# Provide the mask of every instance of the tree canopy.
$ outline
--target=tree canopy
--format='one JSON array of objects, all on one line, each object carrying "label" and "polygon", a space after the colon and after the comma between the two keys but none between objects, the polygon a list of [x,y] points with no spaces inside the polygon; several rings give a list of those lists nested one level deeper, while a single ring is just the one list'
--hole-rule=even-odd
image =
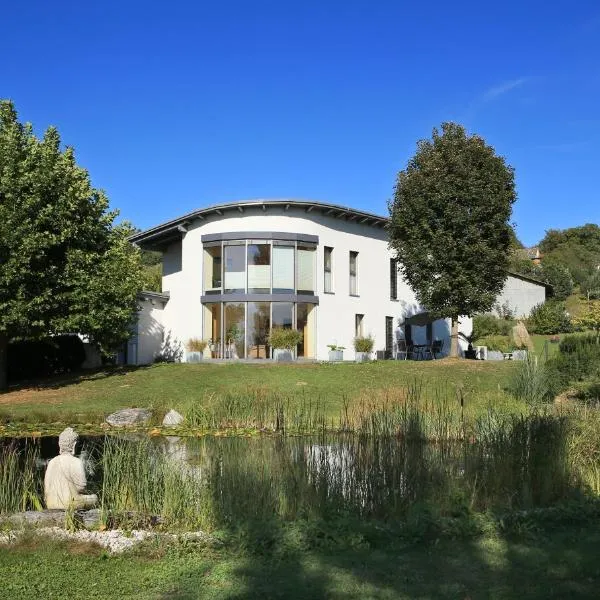
[{"label": "tree canopy", "polygon": [[34,135],[31,125],[19,123],[13,103],[0,100],[0,389],[6,388],[6,356],[8,341],[15,338],[36,338],[67,332],[85,334],[108,350],[127,338],[137,306],[137,294],[143,285],[139,251],[127,241],[133,229],[126,224],[115,225],[116,211],[111,211],[105,194],[91,185],[87,171],[77,165],[73,148],[62,149],[59,134],[55,128],[49,128],[40,140]]},{"label": "tree canopy", "polygon": [[468,135],[463,126],[453,123],[443,123],[440,130],[434,129],[431,139],[419,141],[416,153],[398,175],[393,199],[389,205],[391,219],[389,227],[390,245],[395,252],[404,276],[413,289],[419,302],[437,317],[451,317],[453,321],[452,354],[457,355],[457,321],[459,316],[490,311],[506,279],[510,248],[515,238],[510,222],[512,206],[516,199],[513,169],[478,135]]}]

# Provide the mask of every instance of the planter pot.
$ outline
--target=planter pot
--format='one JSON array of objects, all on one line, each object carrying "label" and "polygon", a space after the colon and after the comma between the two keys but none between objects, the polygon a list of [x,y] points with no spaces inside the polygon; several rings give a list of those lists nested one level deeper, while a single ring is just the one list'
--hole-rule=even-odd
[{"label": "planter pot", "polygon": [[355,352],[355,362],[366,362],[370,361],[370,353],[368,352]]},{"label": "planter pot", "polygon": [[493,351],[489,350],[487,354],[487,360],[501,361],[504,360],[504,355],[502,352],[498,351]]},{"label": "planter pot", "polygon": [[203,354],[203,359],[208,359],[212,358],[212,352],[210,347],[208,346],[205,347]]},{"label": "planter pot", "polygon": [[203,359],[203,353],[199,352],[186,352],[186,362],[189,363],[198,363],[202,361]]},{"label": "planter pot", "polygon": [[526,350],[514,350],[512,354],[512,359],[515,360],[520,360],[522,361],[527,360],[528,355],[528,351]]},{"label": "planter pot", "polygon": [[339,361],[343,361],[343,351],[341,350],[330,350],[328,356],[330,361],[334,362]]},{"label": "planter pot", "polygon": [[476,358],[479,360],[487,360],[488,358],[488,350],[487,346],[476,346],[475,349],[476,354]]},{"label": "planter pot", "polygon": [[294,360],[293,354],[291,350],[286,349],[275,348],[273,351],[273,359],[278,362],[290,362]]}]

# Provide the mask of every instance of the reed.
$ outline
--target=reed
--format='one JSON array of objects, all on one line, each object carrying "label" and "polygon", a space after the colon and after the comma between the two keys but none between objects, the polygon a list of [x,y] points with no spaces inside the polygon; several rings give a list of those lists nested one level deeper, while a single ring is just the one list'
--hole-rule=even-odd
[{"label": "reed", "polygon": [[36,461],[39,455],[35,447],[28,446],[23,450],[19,450],[15,444],[0,445],[0,514],[5,514],[28,510],[42,510],[42,482],[36,466]]}]

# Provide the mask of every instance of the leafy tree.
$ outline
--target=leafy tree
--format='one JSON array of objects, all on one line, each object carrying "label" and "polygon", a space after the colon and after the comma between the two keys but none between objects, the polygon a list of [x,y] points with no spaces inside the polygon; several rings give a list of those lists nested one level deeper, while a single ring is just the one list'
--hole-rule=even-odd
[{"label": "leafy tree", "polygon": [[591,300],[586,303],[585,311],[574,320],[575,325],[584,328],[594,330],[596,334],[596,344],[600,343],[600,300]]},{"label": "leafy tree", "polygon": [[554,298],[558,300],[564,300],[572,294],[574,287],[574,282],[568,267],[555,260],[544,259],[538,269],[534,270],[533,275],[539,279],[551,285],[553,289]]},{"label": "leafy tree", "polygon": [[548,335],[562,333],[567,333],[573,330],[569,315],[566,311],[564,303],[556,300],[550,300],[536,306],[532,309],[531,313],[527,320],[527,327],[530,332],[537,334]]},{"label": "leafy tree", "polygon": [[142,287],[140,253],[127,241],[132,229],[127,225],[114,226],[115,212],[109,211],[108,201],[103,192],[92,187],[87,172],[76,164],[72,147],[62,150],[57,129],[49,128],[41,140],[34,136],[31,125],[20,123],[12,102],[0,101],[0,390],[7,388],[6,365],[8,341],[12,339],[34,339],[65,332],[85,334],[108,350],[127,338],[137,306],[136,295]]},{"label": "leafy tree", "polygon": [[513,169],[479,136],[467,134],[462,126],[452,123],[443,123],[441,132],[435,128],[431,139],[419,141],[416,155],[409,161],[407,168],[398,174],[394,197],[389,206],[391,217],[389,229],[391,247],[395,252],[405,278],[415,291],[418,301],[436,316],[452,318],[451,356],[458,356],[457,334],[459,316],[489,312],[504,284],[509,260],[509,251],[514,234],[509,221],[516,196]]}]

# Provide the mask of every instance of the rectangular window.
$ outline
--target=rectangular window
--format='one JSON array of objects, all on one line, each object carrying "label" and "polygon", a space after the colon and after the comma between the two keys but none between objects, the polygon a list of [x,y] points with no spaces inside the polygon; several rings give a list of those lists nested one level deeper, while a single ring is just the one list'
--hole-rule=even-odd
[{"label": "rectangular window", "polygon": [[385,338],[386,342],[385,353],[385,358],[387,359],[392,358],[393,352],[393,341],[394,343],[393,334],[393,317],[389,316],[385,316]]},{"label": "rectangular window", "polygon": [[356,314],[355,317],[355,337],[364,337],[363,325],[364,315],[365,314]]},{"label": "rectangular window", "polygon": [[245,358],[245,313],[246,303],[225,303],[224,308],[224,348],[225,358]]},{"label": "rectangular window", "polygon": [[249,302],[247,309],[247,325],[246,330],[248,358],[266,359],[270,357],[270,349],[268,344],[268,340],[270,331],[270,309],[271,307],[269,302]]},{"label": "rectangular window", "polygon": [[390,259],[390,299],[394,300],[398,300],[398,288],[397,283],[398,263],[396,259]]},{"label": "rectangular window", "polygon": [[333,291],[332,266],[333,254],[333,248],[324,246],[324,293],[332,293]]},{"label": "rectangular window", "polygon": [[204,292],[207,294],[221,293],[222,289],[222,253],[221,242],[217,244],[204,247]]},{"label": "rectangular window", "polygon": [[271,245],[264,243],[249,241],[247,249],[247,263],[248,269],[247,273],[248,281],[248,293],[265,294],[270,293],[271,287]]},{"label": "rectangular window", "polygon": [[304,334],[301,342],[297,347],[297,357],[310,358],[314,357],[315,327],[315,307],[313,304],[299,303],[296,306],[296,329]]},{"label": "rectangular window", "polygon": [[273,293],[276,294],[284,293],[293,294],[295,289],[294,276],[294,258],[295,250],[294,246],[284,245],[278,242],[273,242],[273,255],[272,259],[273,265]]},{"label": "rectangular window", "polygon": [[316,245],[298,244],[297,253],[297,294],[310,295],[314,295],[315,291],[315,277],[314,273],[315,267],[315,257]]},{"label": "rectangular window", "polygon": [[238,243],[232,242],[224,246],[224,293],[245,293],[246,265],[246,249],[245,242]]},{"label": "rectangular window", "polygon": [[358,295],[358,252],[350,251],[349,258],[349,277],[350,281],[349,292],[352,296]]}]

